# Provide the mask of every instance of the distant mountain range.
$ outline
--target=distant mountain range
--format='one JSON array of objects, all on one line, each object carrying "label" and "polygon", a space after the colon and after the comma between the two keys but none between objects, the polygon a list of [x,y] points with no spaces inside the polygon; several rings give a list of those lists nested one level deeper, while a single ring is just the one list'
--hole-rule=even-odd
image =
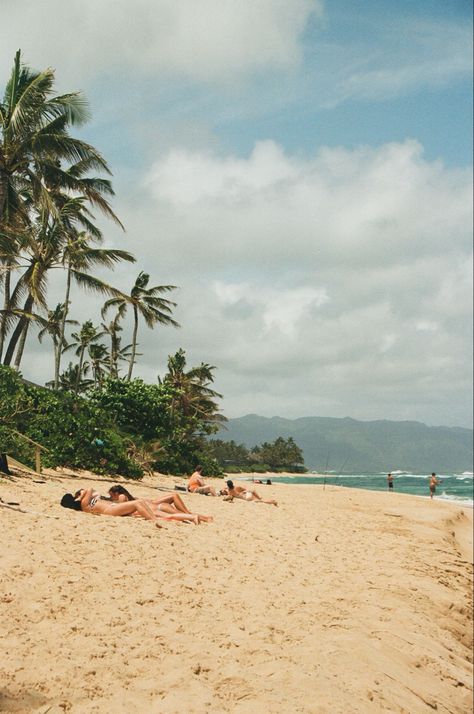
[{"label": "distant mountain range", "polygon": [[303,451],[306,468],[317,471],[374,472],[396,470],[424,473],[460,472],[473,470],[473,429],[454,427],[430,427],[420,422],[408,421],[399,422],[384,420],[364,422],[348,418],[305,417],[292,420],[279,417],[268,418],[251,414],[246,416],[229,420],[216,437],[228,441],[233,440],[248,447],[275,440],[279,436],[286,438],[291,436]]}]

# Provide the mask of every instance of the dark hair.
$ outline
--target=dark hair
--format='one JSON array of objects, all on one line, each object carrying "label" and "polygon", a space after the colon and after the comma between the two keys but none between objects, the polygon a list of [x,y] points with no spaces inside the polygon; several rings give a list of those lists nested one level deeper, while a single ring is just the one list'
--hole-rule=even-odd
[{"label": "dark hair", "polygon": [[125,495],[128,501],[131,501],[136,500],[134,496],[126,489],[123,486],[119,485],[113,485],[109,490],[109,494]]},{"label": "dark hair", "polygon": [[232,480],[227,480],[226,482],[227,486],[229,489],[233,489],[234,488],[234,484],[233,484]]},{"label": "dark hair", "polygon": [[201,465],[198,465],[195,467],[195,471],[202,472],[203,468]]},{"label": "dark hair", "polygon": [[76,501],[72,493],[65,493],[61,499],[60,504],[63,507],[78,511],[82,511],[80,501]]},{"label": "dark hair", "polygon": [[269,479],[266,480],[266,485],[272,485],[272,481]]}]

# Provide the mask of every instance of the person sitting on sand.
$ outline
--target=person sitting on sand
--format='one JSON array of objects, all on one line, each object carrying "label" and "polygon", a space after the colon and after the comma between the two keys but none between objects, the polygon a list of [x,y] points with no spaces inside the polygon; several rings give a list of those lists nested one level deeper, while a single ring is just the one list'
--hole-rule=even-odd
[{"label": "person sitting on sand", "polygon": [[80,489],[75,496],[69,493],[65,494],[60,501],[63,507],[98,515],[121,516],[126,516],[138,514],[146,519],[154,522],[157,527],[162,527],[158,522],[158,518],[153,512],[148,504],[143,499],[131,501],[124,503],[112,503],[101,498],[101,496],[90,487],[89,489]]},{"label": "person sitting on sand", "polygon": [[431,473],[429,488],[430,492],[430,498],[433,499],[433,497],[436,491],[436,486],[442,482],[440,479],[438,479],[435,473]]},{"label": "person sitting on sand", "polygon": [[194,493],[198,493],[206,495],[216,496],[217,494],[212,486],[206,485],[202,477],[202,467],[198,465],[193,473],[190,478],[188,482],[187,488],[189,492]]},{"label": "person sitting on sand", "polygon": [[226,490],[227,494],[223,500],[227,501],[231,501],[235,498],[247,501],[252,501],[269,504],[276,506],[278,506],[277,500],[265,500],[253,489],[244,488],[240,486],[235,486],[231,479],[226,482],[227,486]]},{"label": "person sitting on sand", "polygon": [[[179,495],[174,493],[154,499],[143,499],[150,505],[156,516],[170,520],[192,522],[197,525],[202,522],[212,522],[214,517],[190,512]],[[128,502],[136,500],[127,489],[120,485],[114,485],[109,489],[109,493],[111,500],[117,503]]]}]

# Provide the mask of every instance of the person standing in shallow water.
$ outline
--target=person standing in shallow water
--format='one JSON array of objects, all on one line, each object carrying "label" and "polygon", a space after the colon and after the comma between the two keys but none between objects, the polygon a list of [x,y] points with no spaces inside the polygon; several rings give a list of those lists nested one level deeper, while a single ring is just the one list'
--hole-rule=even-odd
[{"label": "person standing in shallow water", "polygon": [[387,480],[388,488],[389,490],[393,490],[394,486],[394,478],[392,474],[390,472],[387,476]]},{"label": "person standing in shallow water", "polygon": [[433,499],[433,497],[436,491],[436,486],[441,483],[441,480],[437,478],[436,474],[432,472],[430,479],[429,489],[430,491],[430,498]]}]

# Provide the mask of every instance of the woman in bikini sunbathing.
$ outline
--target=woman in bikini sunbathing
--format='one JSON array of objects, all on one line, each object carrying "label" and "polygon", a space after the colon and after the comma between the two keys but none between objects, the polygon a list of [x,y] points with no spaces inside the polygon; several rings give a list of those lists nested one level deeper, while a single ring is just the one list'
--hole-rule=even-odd
[{"label": "woman in bikini sunbathing", "polygon": [[223,500],[231,501],[236,498],[248,501],[252,501],[269,504],[276,506],[278,506],[277,500],[265,500],[253,489],[246,489],[240,486],[235,486],[231,480],[226,481],[227,487],[223,492],[227,491],[227,494]]},{"label": "woman in bikini sunbathing", "polygon": [[[213,517],[196,513],[192,513],[188,510],[180,496],[177,494],[170,494],[154,499],[145,499],[157,517],[164,518],[168,520],[191,522],[196,525],[202,522],[213,522]],[[122,485],[114,485],[109,490],[109,495],[112,501],[116,503],[124,503],[136,500]]]},{"label": "woman in bikini sunbathing", "polygon": [[158,519],[149,506],[143,499],[130,501],[126,503],[111,503],[110,501],[102,499],[100,495],[91,488],[87,489],[80,489],[74,496],[69,493],[65,494],[61,500],[61,505],[64,507],[97,515],[121,516],[138,515],[154,522],[156,527],[163,527],[158,523]]}]

